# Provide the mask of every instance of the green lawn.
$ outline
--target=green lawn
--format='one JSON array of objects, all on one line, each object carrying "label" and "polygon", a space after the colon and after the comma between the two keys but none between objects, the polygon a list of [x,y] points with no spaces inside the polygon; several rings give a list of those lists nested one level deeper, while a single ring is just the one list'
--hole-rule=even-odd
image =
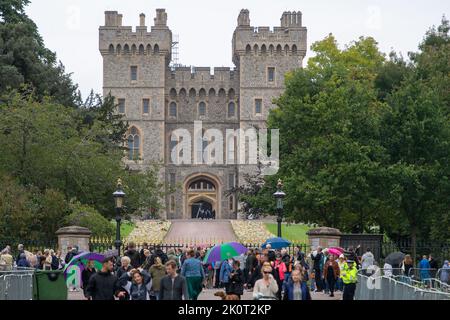
[{"label": "green lawn", "polygon": [[[136,225],[129,221],[122,221],[121,224],[121,238],[126,238],[132,232]],[[114,225],[114,229],[116,227],[116,223],[114,220],[110,222]]]},{"label": "green lawn", "polygon": [[[286,224],[282,224],[282,237],[293,242],[300,243],[307,243],[308,239],[306,233],[306,232],[311,228],[306,225],[300,224],[292,224],[288,226]],[[277,235],[277,224],[275,223],[265,223],[266,228],[272,233],[272,234]]]}]

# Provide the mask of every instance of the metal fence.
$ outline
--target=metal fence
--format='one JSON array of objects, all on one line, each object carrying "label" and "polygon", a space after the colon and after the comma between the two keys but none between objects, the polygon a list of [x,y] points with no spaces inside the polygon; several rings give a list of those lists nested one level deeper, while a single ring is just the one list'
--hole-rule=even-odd
[{"label": "metal fence", "polygon": [[406,276],[401,275],[393,276],[379,275],[384,273],[382,271],[371,276],[364,275],[362,272],[358,273],[358,281],[355,294],[355,300],[450,300],[450,293],[434,288],[423,286],[421,286],[422,282],[418,282]]},{"label": "metal fence", "polygon": [[5,271],[0,271],[0,300],[32,300],[33,296],[33,278],[35,270],[27,268],[18,268],[13,270]]}]

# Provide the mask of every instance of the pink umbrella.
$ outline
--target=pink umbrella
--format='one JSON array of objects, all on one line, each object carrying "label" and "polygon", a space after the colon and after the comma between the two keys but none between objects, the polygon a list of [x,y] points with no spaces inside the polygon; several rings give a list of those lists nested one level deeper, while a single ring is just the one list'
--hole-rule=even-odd
[{"label": "pink umbrella", "polygon": [[329,250],[328,248],[328,253],[336,256],[339,256],[343,253],[336,248],[330,248]]}]

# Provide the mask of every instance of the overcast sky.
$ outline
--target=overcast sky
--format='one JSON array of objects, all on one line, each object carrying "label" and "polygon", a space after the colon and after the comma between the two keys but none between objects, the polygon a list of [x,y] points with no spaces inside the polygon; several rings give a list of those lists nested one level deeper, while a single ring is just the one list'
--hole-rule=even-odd
[{"label": "overcast sky", "polygon": [[[313,42],[323,39],[328,33],[333,33],[341,46],[357,39],[361,35],[372,36],[378,41],[381,51],[387,53],[393,49],[404,54],[416,50],[427,29],[433,25],[438,25],[443,14],[450,18],[450,1],[446,0],[308,0],[164,0],[33,0],[27,9],[27,13],[36,23],[47,47],[56,52],[58,57],[66,67],[68,72],[72,72],[74,81],[78,83],[84,98],[91,89],[102,93],[102,65],[101,56],[98,50],[98,27],[104,24],[104,10],[116,10],[123,14],[123,25],[134,26],[139,25],[139,13],[146,13],[147,26],[152,26],[156,8],[165,8],[168,15],[168,24],[174,35],[179,35],[180,63],[185,65],[204,66],[233,66],[231,59],[231,41],[239,12],[243,8],[249,9],[251,26],[279,26],[282,11],[301,11],[303,15],[303,25],[308,28],[308,48]],[[308,51],[308,57],[314,53]]]}]

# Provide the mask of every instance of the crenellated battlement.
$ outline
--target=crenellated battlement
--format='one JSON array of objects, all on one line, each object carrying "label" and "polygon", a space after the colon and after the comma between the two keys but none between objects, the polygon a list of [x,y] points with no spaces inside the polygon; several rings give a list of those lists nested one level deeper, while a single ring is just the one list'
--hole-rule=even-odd
[{"label": "crenellated battlement", "polygon": [[117,55],[126,54],[151,55],[170,55],[172,44],[172,34],[167,25],[167,14],[164,9],[156,9],[156,15],[154,19],[154,24],[149,32],[146,23],[146,17],[144,13],[139,14],[139,24],[134,31],[132,26],[123,26],[122,22],[123,16],[116,11],[105,11],[105,25],[99,28],[99,46],[100,52],[104,55],[113,54]]}]

